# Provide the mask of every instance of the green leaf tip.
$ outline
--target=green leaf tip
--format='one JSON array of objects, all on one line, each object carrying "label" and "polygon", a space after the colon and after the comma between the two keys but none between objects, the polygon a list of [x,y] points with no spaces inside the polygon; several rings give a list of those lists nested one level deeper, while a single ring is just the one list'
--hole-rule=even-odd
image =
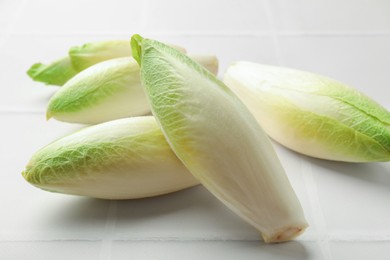
[{"label": "green leaf tip", "polygon": [[30,78],[36,81],[45,83],[49,85],[55,85],[60,86],[64,85],[67,81],[78,73],[73,67],[70,61],[69,57],[64,57],[49,64],[37,63],[34,64],[28,69],[27,74]]},{"label": "green leaf tip", "polygon": [[43,68],[45,65],[41,63],[37,63],[33,64],[27,71],[27,75],[32,79],[35,80],[36,76],[40,73],[39,72],[43,70]]},{"label": "green leaf tip", "polygon": [[41,63],[35,63],[27,70],[27,74],[31,79],[35,81],[44,83],[48,84],[52,84],[52,79],[50,75],[48,73],[49,65]]},{"label": "green leaf tip", "polygon": [[142,42],[144,39],[143,37],[138,34],[134,34],[131,38],[131,43],[132,55],[135,60],[136,60],[139,65],[141,65],[141,51]]}]

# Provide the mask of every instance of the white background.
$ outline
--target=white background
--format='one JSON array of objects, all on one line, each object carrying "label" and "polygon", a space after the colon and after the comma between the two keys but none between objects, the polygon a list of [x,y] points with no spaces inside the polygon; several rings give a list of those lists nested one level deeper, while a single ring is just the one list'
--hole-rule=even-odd
[{"label": "white background", "polygon": [[65,55],[69,47],[96,40],[113,39],[128,39],[133,33],[184,46],[191,52],[216,54],[220,60],[220,77],[231,61],[242,60],[293,67],[323,74],[350,84],[389,108],[390,66],[390,0],[203,0],[181,1],[177,0],[111,1],[84,0],[50,1],[0,0],[0,235],[0,259],[58,259],[97,259],[102,260],[133,259],[329,259],[380,260],[390,259],[390,163],[352,164],[323,161],[296,154],[275,144],[276,149],[304,208],[310,227],[305,234],[292,242],[275,245],[264,244],[255,230],[227,209],[201,186],[161,197],[129,201],[107,201],[48,193],[35,188],[24,181],[20,174],[32,154],[43,146],[81,126],[45,120],[45,107],[49,97],[58,89],[29,80],[25,72],[31,64],[39,61],[48,62]]}]

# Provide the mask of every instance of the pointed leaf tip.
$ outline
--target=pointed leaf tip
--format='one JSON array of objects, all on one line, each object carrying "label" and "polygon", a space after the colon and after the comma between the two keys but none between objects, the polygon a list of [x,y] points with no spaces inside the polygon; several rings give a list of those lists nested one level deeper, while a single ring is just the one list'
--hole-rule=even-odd
[{"label": "pointed leaf tip", "polygon": [[46,121],[50,120],[52,118],[52,114],[50,110],[47,110],[46,113]]},{"label": "pointed leaf tip", "polygon": [[134,34],[131,38],[131,43],[132,55],[135,60],[136,60],[139,65],[141,65],[141,47],[143,39],[139,34]]},{"label": "pointed leaf tip", "polygon": [[35,80],[36,77],[42,69],[43,66],[45,66],[41,63],[37,63],[33,64],[27,71],[27,75],[32,79]]}]

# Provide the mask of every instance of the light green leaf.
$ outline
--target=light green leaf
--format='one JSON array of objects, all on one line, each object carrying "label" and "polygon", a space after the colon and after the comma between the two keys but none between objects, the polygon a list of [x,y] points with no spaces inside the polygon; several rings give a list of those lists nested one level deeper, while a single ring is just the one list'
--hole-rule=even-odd
[{"label": "light green leaf", "polygon": [[53,142],[34,154],[23,173],[23,177],[31,184],[42,189],[55,192],[109,199],[130,199],[154,196],[171,192],[194,186],[198,183],[174,154],[167,143],[154,118],[150,116],[116,120],[94,126],[89,127]]},{"label": "light green leaf", "polygon": [[[110,41],[94,42],[83,44],[85,45],[71,47],[69,51],[69,56],[60,59],[48,64],[37,63],[31,66],[27,73],[33,80],[52,85],[62,86],[70,79],[78,73],[95,64],[111,59],[123,57],[131,57],[131,53],[130,42],[127,40],[112,40]],[[181,47],[172,45],[183,53],[186,50]]]},{"label": "light green leaf", "polygon": [[99,63],[93,66],[80,73],[66,84],[50,99],[47,110],[47,118],[53,117],[62,121],[79,123],[92,124],[108,121],[114,119],[145,114],[149,112],[149,107],[141,86],[139,72],[139,65],[131,58],[118,58]]},{"label": "light green leaf", "polygon": [[35,81],[42,82],[50,85],[54,85],[61,86],[67,82],[67,81],[78,73],[73,67],[68,56],[60,59],[49,64],[36,63],[31,66],[27,72],[31,79]]},{"label": "light green leaf", "polygon": [[[47,118],[54,118],[61,121],[88,124],[94,124],[120,118],[150,114],[150,107],[140,81],[139,66],[132,57],[113,59],[96,64],[80,73],[66,84],[50,99],[47,110]],[[216,73],[218,69],[218,61],[215,56],[209,55],[193,55],[192,57],[198,61],[210,70]]]},{"label": "light green leaf", "polygon": [[295,151],[314,157],[332,160],[355,162],[390,161],[390,113],[376,102],[354,89],[332,79],[311,73],[286,68],[262,65],[248,62],[237,62],[229,67],[223,81],[238,95],[251,111],[265,130],[273,139]]},{"label": "light green leaf", "polygon": [[[69,49],[69,54],[73,65],[79,72],[91,66],[100,62],[115,58],[126,57],[130,57],[132,54],[130,46],[130,42],[127,40],[111,40],[109,41],[95,42],[87,43],[81,46],[75,46]],[[178,46],[174,47],[184,52],[186,51]]]},{"label": "light green leaf", "polygon": [[259,230],[266,242],[277,242],[289,240],[300,234],[307,226],[301,206],[291,186],[268,138],[251,114],[238,98],[222,83],[216,77],[185,55],[162,43],[141,37],[137,35],[132,38],[133,57],[141,64],[141,80],[151,104],[153,114],[161,126],[162,130],[172,149],[195,177],[213,194],[232,210]]}]

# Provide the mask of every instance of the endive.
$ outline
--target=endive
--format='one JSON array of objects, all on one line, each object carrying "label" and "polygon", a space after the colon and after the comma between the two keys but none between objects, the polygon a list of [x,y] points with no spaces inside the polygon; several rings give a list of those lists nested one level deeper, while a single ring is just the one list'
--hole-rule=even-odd
[{"label": "endive", "polygon": [[229,67],[224,77],[224,81],[242,100],[252,112],[269,136],[292,150],[314,157],[332,160],[356,162],[390,161],[390,113],[380,105],[362,93],[342,83],[326,77],[307,72],[286,68],[263,65],[249,62],[237,62]]},{"label": "endive", "polygon": [[[130,57],[107,60],[95,65],[83,71],[66,83],[50,100],[47,109],[47,118],[54,118],[61,121],[88,124],[94,124],[120,118],[144,115],[150,112],[150,108],[140,81],[139,66],[135,60]],[[191,57],[214,73],[217,73],[218,67],[218,61],[216,57],[211,55],[192,55]]]},{"label": "endive", "polygon": [[[128,40],[112,40],[108,41],[92,42],[79,46],[70,47],[69,56],[64,57],[49,64],[36,63],[31,66],[27,72],[27,73],[33,80],[52,85],[62,86],[69,80],[78,73],[93,65],[110,59],[122,57],[131,57],[131,48]],[[175,48],[183,52],[186,52],[184,48],[178,46],[172,45]]]},{"label": "endive", "polygon": [[[73,65],[76,70],[81,71],[93,65],[103,61],[115,58],[123,57],[127,57],[131,56],[131,48],[128,40],[111,40],[109,41],[94,42],[83,44],[85,45],[71,47],[69,51],[69,55],[71,59]],[[171,45],[173,47],[185,53],[185,49],[179,46]]]},{"label": "endive", "polygon": [[164,134],[174,152],[195,177],[213,194],[232,210],[260,231],[266,242],[278,242],[292,239],[304,231],[307,225],[301,206],[293,190],[270,141],[251,114],[238,98],[221,82],[209,72],[185,55],[162,43],[135,35],[132,38],[133,57],[140,63],[142,84],[145,88],[154,115],[161,126]]},{"label": "endive", "polygon": [[62,138],[48,145],[34,154],[23,173],[23,177],[31,184],[42,189],[55,192],[109,199],[129,199],[147,197],[168,193],[196,185],[198,181],[192,176],[171,150],[154,118],[149,116],[116,120],[93,126],[88,127],[70,135]]},{"label": "endive", "polygon": [[67,82],[67,81],[78,73],[78,71],[74,69],[72,65],[69,57],[64,57],[60,59],[49,64],[36,63],[31,66],[27,72],[27,73],[32,79],[36,81],[41,82],[52,85],[56,85],[61,86]]}]

